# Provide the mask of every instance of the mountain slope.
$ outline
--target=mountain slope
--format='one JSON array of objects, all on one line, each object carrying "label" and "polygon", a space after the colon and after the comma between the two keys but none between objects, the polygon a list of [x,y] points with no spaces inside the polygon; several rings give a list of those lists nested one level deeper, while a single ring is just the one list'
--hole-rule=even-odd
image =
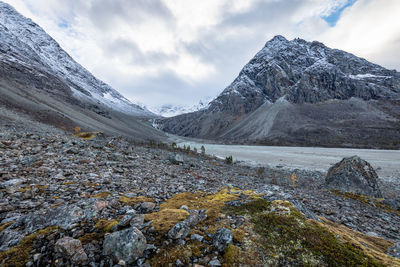
[{"label": "mountain slope", "polygon": [[137,137],[142,140],[151,137],[162,138],[162,133],[152,128],[146,120],[156,117],[153,113],[132,103],[111,87],[98,79],[76,62],[42,29],[31,20],[21,15],[11,6],[0,1],[0,102],[1,106],[14,111],[26,114],[35,120],[49,124],[68,128],[76,126],[90,130],[102,131],[112,134],[118,134]]},{"label": "mountain slope", "polygon": [[247,143],[295,145],[350,146],[375,147],[389,147],[399,145],[399,112],[400,74],[393,70],[389,70],[343,51],[329,48],[318,42],[310,42],[300,39],[289,41],[280,35],[266,43],[264,48],[242,69],[238,77],[210,104],[208,109],[163,120],[163,130],[179,135],[227,141],[235,143]]}]

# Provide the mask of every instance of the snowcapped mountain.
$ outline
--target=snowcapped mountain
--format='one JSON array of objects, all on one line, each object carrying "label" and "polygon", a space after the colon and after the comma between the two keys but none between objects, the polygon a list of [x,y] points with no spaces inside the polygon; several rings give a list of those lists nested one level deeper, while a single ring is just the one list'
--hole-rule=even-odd
[{"label": "snowcapped mountain", "polygon": [[209,104],[213,99],[214,98],[207,98],[198,102],[200,103],[195,104],[197,105],[187,106],[174,105],[168,104],[156,107],[150,108],[150,110],[154,113],[164,117],[171,117],[176,116],[182,114],[194,112],[202,110],[208,108]]},{"label": "snowcapped mountain", "polygon": [[17,63],[52,74],[63,80],[71,89],[73,96],[81,100],[95,104],[102,104],[112,109],[128,114],[143,116],[152,116],[151,112],[140,107],[132,103],[111,87],[93,76],[92,74],[79,64],[60,47],[58,43],[41,28],[30,19],[23,16],[16,11],[12,6],[0,1],[0,60],[4,62]]},{"label": "snowcapped mountain", "polygon": [[319,42],[310,42],[300,39],[288,40],[282,36],[274,36],[243,68],[236,79],[215,99],[211,101],[208,108],[194,113],[186,114],[163,120],[163,127],[165,131],[180,135],[221,140],[237,143],[249,143],[299,145],[360,146],[373,146],[390,147],[392,143],[398,143],[399,133],[400,112],[398,107],[400,96],[400,74],[394,70],[389,70],[343,51],[329,48]]},{"label": "snowcapped mountain", "polygon": [[30,130],[32,125],[42,125],[37,129],[47,129],[48,125],[70,131],[74,131],[77,126],[84,131],[98,131],[111,135],[125,136],[137,141],[158,140],[164,140],[166,137],[164,133],[152,127],[150,119],[158,117],[146,109],[132,103],[108,85],[96,78],[88,71],[76,62],[60,47],[58,43],[34,22],[18,13],[13,7],[0,1],[0,109],[1,117],[0,124],[4,124],[8,127],[17,127]]}]

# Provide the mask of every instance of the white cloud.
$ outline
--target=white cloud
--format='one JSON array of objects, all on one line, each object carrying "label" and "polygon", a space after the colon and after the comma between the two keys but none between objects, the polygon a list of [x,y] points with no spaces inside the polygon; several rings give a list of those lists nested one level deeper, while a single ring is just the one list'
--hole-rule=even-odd
[{"label": "white cloud", "polygon": [[400,20],[397,18],[400,13],[400,1],[396,0],[387,0],[383,1],[377,0],[359,0],[350,8],[344,11],[336,26],[327,30],[317,37],[328,45],[348,51],[389,68],[396,68],[400,70],[400,61],[397,60],[400,58]]},{"label": "white cloud", "polygon": [[108,83],[132,100],[143,102],[149,105],[194,103],[203,98],[216,95],[233,80],[243,66],[268,40],[278,33],[290,39],[296,37],[321,41],[332,47],[346,50],[387,67],[400,69],[400,64],[397,59],[400,55],[400,20],[396,19],[400,11],[400,0],[359,0],[351,7],[345,9],[335,27],[331,27],[320,17],[327,16],[346,4],[349,0],[201,0],[62,0],[5,0],[26,16],[31,18],[53,36],[67,52],[99,78]]}]

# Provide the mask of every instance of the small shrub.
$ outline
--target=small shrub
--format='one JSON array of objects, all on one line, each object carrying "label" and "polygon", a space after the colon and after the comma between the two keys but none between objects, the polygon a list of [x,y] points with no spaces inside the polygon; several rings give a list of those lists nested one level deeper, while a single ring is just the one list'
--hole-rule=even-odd
[{"label": "small shrub", "polygon": [[233,157],[231,156],[227,156],[225,160],[225,163],[228,164],[232,164],[233,162]]},{"label": "small shrub", "polygon": [[201,154],[204,155],[205,155],[205,148],[202,144],[201,149]]}]

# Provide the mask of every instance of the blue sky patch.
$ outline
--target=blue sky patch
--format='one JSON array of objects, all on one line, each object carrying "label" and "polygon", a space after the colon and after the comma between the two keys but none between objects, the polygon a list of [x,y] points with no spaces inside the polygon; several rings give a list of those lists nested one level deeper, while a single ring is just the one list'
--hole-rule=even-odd
[{"label": "blue sky patch", "polygon": [[59,27],[62,28],[69,28],[70,27],[69,23],[65,20],[61,20],[58,24]]},{"label": "blue sky patch", "polygon": [[329,26],[334,27],[339,19],[342,13],[347,7],[351,7],[357,0],[348,0],[346,4],[343,5],[343,6],[336,9],[328,16],[321,17],[328,23]]}]

